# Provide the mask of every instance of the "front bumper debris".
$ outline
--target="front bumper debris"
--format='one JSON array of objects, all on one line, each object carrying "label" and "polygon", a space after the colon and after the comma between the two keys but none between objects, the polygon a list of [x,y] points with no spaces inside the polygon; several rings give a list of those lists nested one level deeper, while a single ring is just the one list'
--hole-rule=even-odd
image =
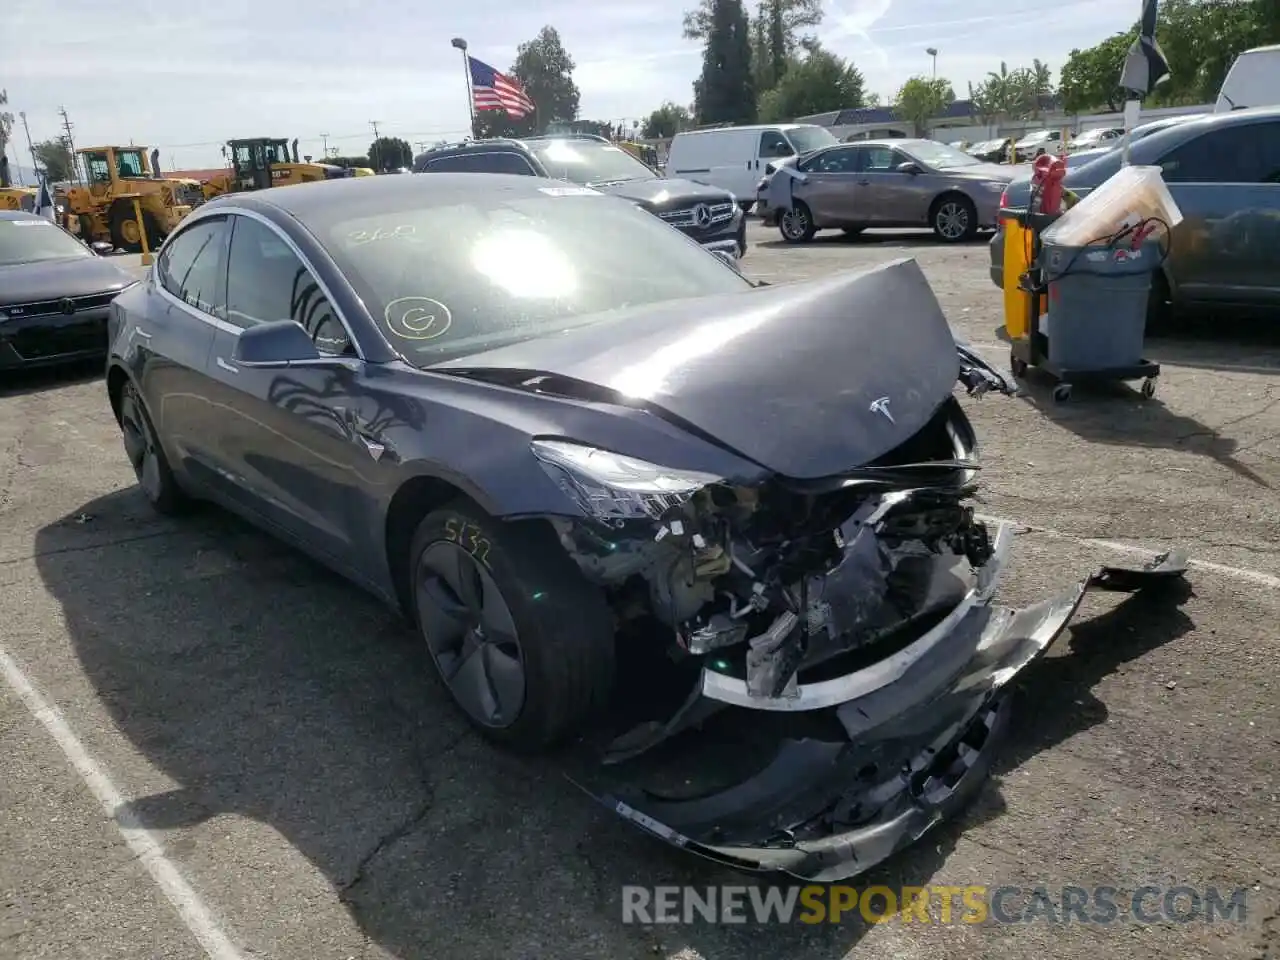
[{"label": "front bumper debris", "polygon": [[1052,598],[1019,610],[990,603],[1009,551],[1012,533],[1007,525],[998,528],[991,557],[964,598],[930,628],[889,657],[842,676],[795,683],[776,698],[754,696],[744,680],[704,667],[700,686],[674,719],[661,745],[571,776],[579,786],[634,824],[678,847],[738,869],[782,873],[811,882],[834,882],[860,874],[911,843],[965,805],[987,777],[1009,719],[1008,684],[1058,638],[1089,589],[1133,592],[1184,576],[1185,557],[1169,553],[1138,569],[1106,567]]}]

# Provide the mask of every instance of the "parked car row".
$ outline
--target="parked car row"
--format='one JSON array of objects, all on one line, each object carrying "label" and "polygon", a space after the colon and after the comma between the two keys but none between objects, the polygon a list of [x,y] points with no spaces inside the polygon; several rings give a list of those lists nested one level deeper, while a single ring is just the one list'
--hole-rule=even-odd
[{"label": "parked car row", "polygon": [[[1149,322],[1157,325],[1173,309],[1193,305],[1253,308],[1280,308],[1280,276],[1275,269],[1280,242],[1280,108],[1269,107],[1183,118],[1136,138],[1129,155],[1131,164],[1158,166],[1184,218],[1172,231],[1169,255],[1154,277]],[[1063,185],[1082,197],[1120,170],[1123,152],[1115,148],[1081,166],[1069,167]],[[1000,200],[1001,208],[1024,209],[1030,201],[1031,180],[1023,178],[1011,183]],[[990,276],[994,285],[1003,287],[1004,235],[999,230],[990,242]]]}]

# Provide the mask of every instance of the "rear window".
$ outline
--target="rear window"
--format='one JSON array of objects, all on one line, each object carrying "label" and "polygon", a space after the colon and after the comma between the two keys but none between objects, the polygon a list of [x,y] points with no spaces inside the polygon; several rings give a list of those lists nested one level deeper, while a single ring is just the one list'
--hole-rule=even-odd
[{"label": "rear window", "polygon": [[526,158],[512,151],[494,151],[492,152],[459,154],[426,161],[424,165],[424,172],[471,172],[535,176],[535,171]]},{"label": "rear window", "polygon": [[317,225],[329,251],[394,346],[412,363],[422,366],[534,337],[561,333],[603,319],[615,311],[669,300],[750,291],[752,286],[738,273],[657,218],[625,201],[578,186],[548,184],[531,197],[525,192],[470,191],[442,205],[384,211]]}]

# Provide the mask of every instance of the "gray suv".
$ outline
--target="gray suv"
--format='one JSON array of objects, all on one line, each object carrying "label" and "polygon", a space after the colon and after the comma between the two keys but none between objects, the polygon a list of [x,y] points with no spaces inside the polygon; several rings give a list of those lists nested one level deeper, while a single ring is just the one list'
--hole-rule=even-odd
[{"label": "gray suv", "polygon": [[[1272,310],[1280,309],[1280,125],[1280,108],[1270,107],[1207,115],[1154,133],[1131,146],[1130,164],[1161,166],[1164,179],[1185,219],[1174,229],[1170,255],[1153,281],[1151,322],[1164,320],[1171,309],[1190,305]],[[1083,196],[1120,170],[1122,155],[1118,149],[1076,169],[1069,169],[1063,184]],[[1025,178],[1010,184],[1002,200],[1002,207],[1022,210],[1030,200],[1030,180]],[[998,231],[990,244],[992,282],[1003,286],[1004,231]]]}]

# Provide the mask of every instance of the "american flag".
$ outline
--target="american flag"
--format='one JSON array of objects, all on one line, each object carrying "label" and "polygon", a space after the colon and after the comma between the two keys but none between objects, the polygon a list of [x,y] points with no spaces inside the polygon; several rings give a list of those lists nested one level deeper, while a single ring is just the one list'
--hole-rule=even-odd
[{"label": "american flag", "polygon": [[504,110],[510,118],[518,119],[535,112],[536,107],[517,80],[500,73],[487,64],[468,56],[474,107],[477,111],[492,110]]}]

